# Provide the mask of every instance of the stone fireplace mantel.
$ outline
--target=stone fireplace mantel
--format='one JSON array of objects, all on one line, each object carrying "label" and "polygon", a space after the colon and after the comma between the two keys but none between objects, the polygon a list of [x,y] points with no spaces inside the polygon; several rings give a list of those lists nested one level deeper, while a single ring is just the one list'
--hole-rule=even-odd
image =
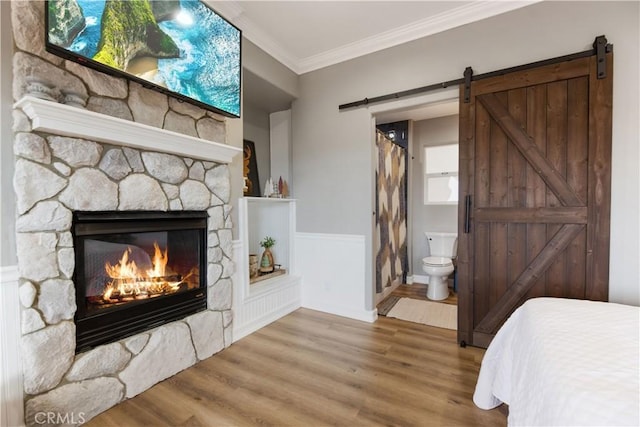
[{"label": "stone fireplace mantel", "polygon": [[19,108],[32,120],[32,130],[49,132],[59,135],[87,139],[107,143],[186,156],[192,158],[227,164],[231,162],[234,156],[242,152],[240,148],[198,138],[131,121],[126,120],[71,106],[30,96],[25,96],[14,104],[14,108]]}]

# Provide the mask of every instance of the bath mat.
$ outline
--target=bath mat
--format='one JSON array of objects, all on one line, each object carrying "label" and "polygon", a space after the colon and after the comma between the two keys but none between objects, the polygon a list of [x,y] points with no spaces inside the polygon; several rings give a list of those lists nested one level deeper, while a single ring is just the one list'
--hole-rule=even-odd
[{"label": "bath mat", "polygon": [[385,316],[447,329],[457,330],[457,306],[443,303],[439,303],[423,300],[419,300],[408,298],[401,298]]},{"label": "bath mat", "polygon": [[377,307],[379,316],[380,315],[387,316],[387,314],[394,306],[400,299],[400,297],[396,296],[390,296],[385,299],[385,300],[381,302],[379,306]]}]

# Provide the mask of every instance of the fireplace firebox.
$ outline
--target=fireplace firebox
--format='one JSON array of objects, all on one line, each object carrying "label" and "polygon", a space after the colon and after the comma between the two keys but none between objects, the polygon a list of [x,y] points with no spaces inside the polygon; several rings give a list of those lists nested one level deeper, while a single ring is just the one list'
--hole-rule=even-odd
[{"label": "fireplace firebox", "polygon": [[207,212],[198,211],[160,212],[139,211],[123,212],[77,212],[73,216],[73,231],[76,265],[74,277],[77,304],[76,321],[76,353],[82,352],[96,346],[117,340],[206,309]]}]

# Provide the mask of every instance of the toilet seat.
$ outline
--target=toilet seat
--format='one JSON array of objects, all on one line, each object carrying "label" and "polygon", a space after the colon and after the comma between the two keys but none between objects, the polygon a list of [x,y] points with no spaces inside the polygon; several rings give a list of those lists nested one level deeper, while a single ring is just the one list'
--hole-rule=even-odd
[{"label": "toilet seat", "polygon": [[453,266],[453,262],[450,258],[442,257],[427,257],[422,259],[423,265],[428,266],[438,267],[442,267]]}]

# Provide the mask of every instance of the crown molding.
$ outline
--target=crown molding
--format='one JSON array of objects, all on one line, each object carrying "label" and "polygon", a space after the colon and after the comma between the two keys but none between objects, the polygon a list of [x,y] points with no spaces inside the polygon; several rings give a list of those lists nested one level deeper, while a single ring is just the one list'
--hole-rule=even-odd
[{"label": "crown molding", "polygon": [[303,74],[378,51],[474,22],[505,13],[543,1],[537,0],[498,1],[490,0],[475,1],[436,15],[382,33],[374,36],[305,58],[298,58],[291,54],[255,23],[244,15],[241,1],[234,0],[220,1],[205,0],[213,8],[240,28],[243,32],[243,36],[297,74]]},{"label": "crown molding", "polygon": [[241,29],[243,37],[249,40],[265,52],[297,74],[300,74],[298,63],[301,61],[287,51],[268,34],[263,31],[255,22],[246,17],[240,1],[234,0],[224,0],[220,1],[206,0],[202,0],[217,12],[236,26]]},{"label": "crown molding", "polygon": [[246,30],[243,29],[243,36],[245,37],[268,54],[298,75],[302,74],[299,64],[301,60],[291,54],[285,49],[269,35],[245,17],[241,17],[239,28],[246,28]]},{"label": "crown molding", "polygon": [[537,3],[543,0],[529,0],[525,1],[485,1],[473,2],[427,18],[379,34],[341,47],[299,60],[298,65],[299,74],[312,71],[405,43],[484,19]]}]

